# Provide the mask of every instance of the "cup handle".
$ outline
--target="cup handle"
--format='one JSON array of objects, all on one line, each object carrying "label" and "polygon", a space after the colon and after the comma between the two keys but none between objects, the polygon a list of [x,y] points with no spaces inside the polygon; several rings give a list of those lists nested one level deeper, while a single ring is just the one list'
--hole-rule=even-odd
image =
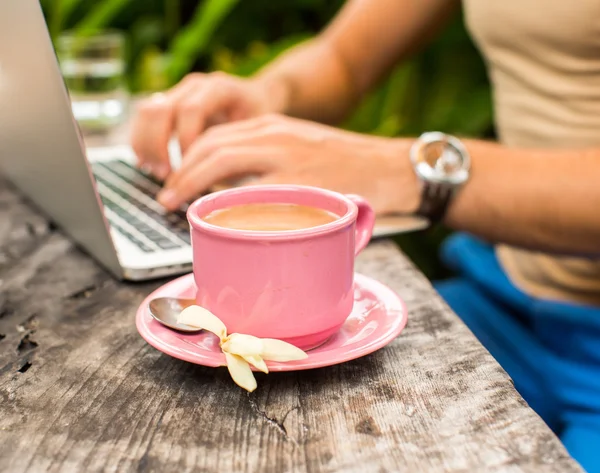
[{"label": "cup handle", "polygon": [[345,195],[358,206],[358,214],[356,224],[355,255],[358,255],[367,245],[371,239],[375,223],[375,213],[373,209],[366,199],[357,195]]}]

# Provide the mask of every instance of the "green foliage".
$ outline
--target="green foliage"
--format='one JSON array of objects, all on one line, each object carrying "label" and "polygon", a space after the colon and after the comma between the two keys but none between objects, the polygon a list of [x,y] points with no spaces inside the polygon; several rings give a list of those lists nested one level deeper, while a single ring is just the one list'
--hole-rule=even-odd
[{"label": "green foliage", "polygon": [[[239,75],[248,76],[290,47],[312,36],[325,26],[342,4],[341,0],[326,2],[319,0],[289,0],[285,2],[262,0],[243,2],[236,0],[148,0],[141,2],[126,0],[42,0],[53,39],[67,29],[83,34],[105,28],[117,28],[126,32],[128,39],[128,83],[132,92],[146,92],[172,86],[191,70],[208,71],[218,69]],[[386,136],[413,135],[427,129],[438,129],[457,134],[475,136],[489,136],[492,131],[492,111],[488,83],[483,64],[465,31],[460,18],[456,18],[442,36],[423,52],[398,67],[389,78],[367,97],[344,125],[349,129]]]},{"label": "green foliage", "polygon": [[196,60],[206,49],[215,31],[235,6],[239,0],[205,0],[197,9],[191,21],[177,33],[171,42],[169,49],[169,59],[166,73],[170,83],[175,83],[191,70]]},{"label": "green foliage", "polygon": [[[344,2],[340,0],[288,0],[281,2],[270,0],[147,0],[143,2],[127,0],[42,0],[52,37],[56,39],[64,30],[73,30],[82,34],[105,28],[116,28],[125,32],[128,40],[127,57],[127,79],[129,88],[133,93],[156,91],[172,86],[193,69],[206,72],[217,69],[244,76],[251,74],[287,49],[313,36],[327,24]],[[464,136],[493,137],[492,110],[488,81],[484,65],[469,38],[460,17],[456,17],[440,37],[424,51],[398,66],[382,84],[365,98],[356,111],[343,125],[347,129],[384,136],[413,136],[427,130],[440,130]],[[443,274],[432,256],[445,231],[437,229],[399,238],[403,246],[429,276],[435,277]]]}]

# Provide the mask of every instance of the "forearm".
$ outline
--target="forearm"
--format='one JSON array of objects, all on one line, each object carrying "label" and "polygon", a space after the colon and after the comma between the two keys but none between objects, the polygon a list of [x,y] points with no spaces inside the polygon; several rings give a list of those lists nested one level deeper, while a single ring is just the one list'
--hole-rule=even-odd
[{"label": "forearm", "polygon": [[457,5],[457,0],[350,0],[330,25],[315,39],[290,50],[259,73],[254,80],[263,84],[271,94],[274,112],[330,123],[338,122],[347,115],[361,98],[367,92],[400,61],[417,50],[439,31]]},{"label": "forearm", "polygon": [[349,76],[350,72],[331,45],[318,37],[294,48],[276,60],[257,75],[254,79],[268,90],[271,98],[271,108],[273,112],[326,123],[337,123],[345,117],[357,102],[360,96]]},{"label": "forearm", "polygon": [[501,242],[523,247],[554,252],[600,254],[600,149],[588,150],[556,151],[521,149],[511,149],[491,143],[466,139],[465,143],[472,157],[472,177],[453,200],[446,217],[446,222],[451,228],[470,232],[492,242]]}]

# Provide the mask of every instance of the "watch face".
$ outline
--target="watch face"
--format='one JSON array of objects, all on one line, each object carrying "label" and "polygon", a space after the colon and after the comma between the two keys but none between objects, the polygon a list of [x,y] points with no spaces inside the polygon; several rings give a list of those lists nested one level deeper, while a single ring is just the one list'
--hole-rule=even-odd
[{"label": "watch face", "polygon": [[411,150],[411,159],[416,172],[421,179],[428,181],[443,182],[456,185],[464,183],[468,179],[470,164],[469,156],[465,148],[459,140],[451,136],[441,133],[433,132],[424,134],[415,144]]}]

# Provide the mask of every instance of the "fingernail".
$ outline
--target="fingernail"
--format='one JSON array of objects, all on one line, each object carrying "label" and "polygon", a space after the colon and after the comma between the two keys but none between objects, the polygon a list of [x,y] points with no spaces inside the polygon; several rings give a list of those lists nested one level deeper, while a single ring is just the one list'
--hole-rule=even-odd
[{"label": "fingernail", "polygon": [[157,197],[157,200],[160,204],[169,209],[173,209],[178,207],[180,203],[176,193],[172,190],[168,189],[160,192]]},{"label": "fingernail", "polygon": [[143,172],[147,174],[152,174],[152,169],[150,165],[146,163],[140,162],[138,165],[139,169]]}]

